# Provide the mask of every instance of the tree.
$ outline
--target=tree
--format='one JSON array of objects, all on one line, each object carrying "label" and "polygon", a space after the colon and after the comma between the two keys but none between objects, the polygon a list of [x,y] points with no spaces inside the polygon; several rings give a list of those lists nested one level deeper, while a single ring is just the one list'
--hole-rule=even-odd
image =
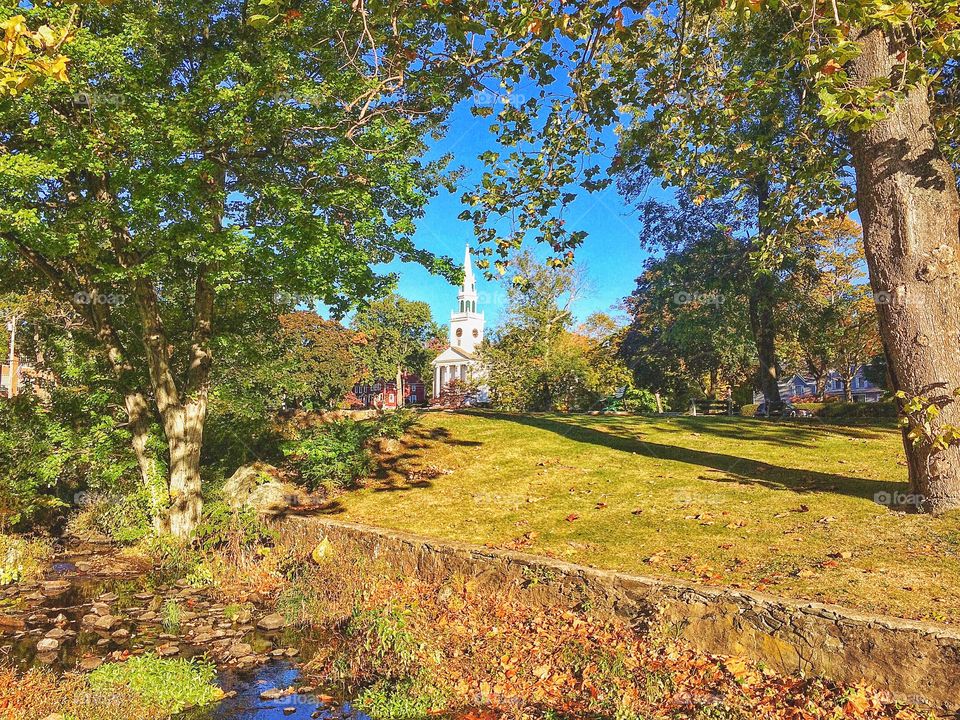
[{"label": "tree", "polygon": [[815,378],[817,398],[823,399],[830,370],[836,371],[843,381],[846,399],[852,401],[853,397],[850,384],[858,369],[878,351],[877,319],[873,296],[864,280],[862,234],[859,225],[846,217],[809,225],[801,229],[799,245],[804,256],[792,281],[794,303],[790,303],[788,310],[807,370]]},{"label": "tree", "polygon": [[[424,137],[439,130],[446,112],[466,90],[460,61],[452,58],[445,28],[427,8],[378,8],[376,13],[344,4],[308,4],[286,13],[264,2],[248,17],[246,3],[226,0],[212,4],[195,0],[172,5],[83,3],[70,49],[72,86],[37,82],[14,100],[0,100],[0,252],[32,267],[43,286],[71,307],[100,348],[122,393],[133,445],[145,485],[161,485],[165,499],[157,526],[182,538],[190,534],[201,512],[200,453],[220,327],[252,313],[285,311],[299,298],[317,298],[340,312],[388,287],[394,278],[377,276],[371,266],[398,256],[454,276],[453,263],[414,248],[410,236],[426,202],[443,178],[442,163],[423,163]],[[21,11],[31,26],[36,16],[62,27],[73,10],[33,7]],[[167,451],[152,454],[148,440],[155,421],[163,432]],[[74,95],[81,88],[90,102],[78,103]]]},{"label": "tree", "polygon": [[398,390],[398,404],[402,405],[404,395],[403,372],[413,372],[422,377],[430,377],[430,363],[435,356],[435,342],[441,335],[440,329],[434,321],[428,304],[420,301],[411,301],[393,293],[361,308],[356,314],[351,324],[353,329],[363,337],[360,352],[363,364],[362,372],[367,379],[380,381],[395,376]]},{"label": "tree", "polygon": [[523,252],[514,259],[508,290],[508,303],[504,320],[479,350],[495,406],[511,410],[566,410],[591,406],[596,399],[597,376],[589,360],[590,344],[585,337],[572,334],[573,306],[586,288],[585,274],[577,267],[551,269],[543,266],[531,253]]},{"label": "tree", "polygon": [[0,97],[19,95],[38,82],[48,79],[66,83],[69,58],[61,51],[70,38],[78,9],[74,6],[66,24],[56,29],[47,24],[39,24],[35,30],[31,30],[24,15],[13,13],[19,11],[18,3],[11,7],[0,11],[0,30],[3,34],[2,54],[0,54]]},{"label": "tree", "polygon": [[[572,6],[521,6],[509,42],[520,47],[529,39],[535,52],[500,71],[506,94],[538,75],[549,74],[538,95],[521,105],[504,108],[493,128],[511,153],[487,153],[488,168],[478,189],[466,196],[479,237],[504,258],[529,235],[553,248],[553,262],[568,262],[586,234],[564,224],[561,210],[577,196],[573,188],[592,190],[606,185],[601,166],[590,161],[602,145],[600,130],[618,124],[623,106],[635,107],[639,116],[698,89],[716,87],[715,76],[687,75],[692,65],[701,65],[704,74],[722,72],[724,66],[710,61],[715,52],[743,59],[733,80],[738,103],[732,112],[769,109],[772,100],[790,102],[798,75],[808,89],[800,95],[803,129],[822,121],[836,129],[844,143],[834,151],[849,158],[855,172],[857,206],[864,225],[864,243],[872,290],[892,300],[878,307],[881,335],[894,391],[900,401],[912,493],[923,498],[922,509],[937,512],[960,507],[960,358],[955,351],[960,337],[960,204],[955,167],[959,155],[955,62],[960,40],[960,16],[956,3],[937,0],[810,3],[799,0],[708,0],[696,3],[583,1]],[[510,214],[506,198],[519,197],[523,210],[505,233],[497,229],[499,220]],[[791,133],[790,144],[828,150],[819,134]],[[673,159],[677,177],[700,160],[696,152],[685,152]],[[708,40],[718,26],[728,27],[740,42],[713,43]],[[706,93],[718,115],[728,109],[724,99]],[[815,163],[800,179],[817,178],[821,165]],[[540,59],[544,47],[554,50],[552,62]],[[636,91],[647,80],[657,93]],[[671,66],[658,61],[666,53],[676,61]],[[711,57],[701,63],[702,49],[709,49]]]},{"label": "tree", "polygon": [[749,379],[757,364],[757,347],[750,323],[749,294],[751,271],[744,241],[736,237],[729,227],[713,224],[713,210],[724,216],[721,205],[706,202],[688,216],[683,210],[651,204],[646,209],[651,215],[645,224],[650,242],[675,248],[662,257],[649,260],[633,294],[625,301],[633,320],[621,350],[634,373],[636,385],[673,396],[675,406],[685,407],[690,395],[717,397],[720,386],[737,387]]},{"label": "tree", "polygon": [[279,316],[279,335],[280,355],[276,360],[275,366],[287,406],[311,409],[318,408],[329,409],[335,407],[352,388],[359,378],[361,367],[360,352],[363,340],[334,320],[325,320],[314,312],[300,311]]}]

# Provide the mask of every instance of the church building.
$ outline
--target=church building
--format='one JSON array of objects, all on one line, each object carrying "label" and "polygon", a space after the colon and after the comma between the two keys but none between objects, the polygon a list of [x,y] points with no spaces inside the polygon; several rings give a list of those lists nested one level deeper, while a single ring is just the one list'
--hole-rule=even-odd
[{"label": "church building", "polygon": [[[451,313],[449,332],[449,347],[432,362],[434,370],[433,389],[433,398],[439,398],[446,386],[453,380],[460,380],[473,384],[480,380],[481,366],[475,351],[483,340],[484,330],[484,314],[477,309],[478,296],[469,245],[465,251],[464,272],[464,282],[457,295],[457,306]],[[487,394],[486,388],[480,388],[478,400],[484,402]]]}]

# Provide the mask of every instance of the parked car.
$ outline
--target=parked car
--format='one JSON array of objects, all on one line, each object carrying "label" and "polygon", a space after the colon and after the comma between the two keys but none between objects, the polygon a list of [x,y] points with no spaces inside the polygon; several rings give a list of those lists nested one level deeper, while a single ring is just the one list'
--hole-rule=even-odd
[{"label": "parked car", "polygon": [[760,404],[756,410],[754,416],[767,418],[774,417],[784,417],[788,418],[807,417],[812,417],[812,412],[796,406],[789,402],[783,401],[778,403],[771,403],[765,402]]}]

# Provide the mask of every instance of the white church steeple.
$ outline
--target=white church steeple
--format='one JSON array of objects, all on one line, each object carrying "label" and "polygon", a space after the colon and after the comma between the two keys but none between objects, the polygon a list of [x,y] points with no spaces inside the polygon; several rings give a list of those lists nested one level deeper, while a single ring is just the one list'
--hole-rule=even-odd
[{"label": "white church steeple", "polygon": [[458,293],[458,307],[451,314],[449,342],[451,346],[472,354],[483,339],[484,323],[484,314],[477,311],[477,303],[478,297],[469,244],[465,249],[464,270],[464,282]]}]

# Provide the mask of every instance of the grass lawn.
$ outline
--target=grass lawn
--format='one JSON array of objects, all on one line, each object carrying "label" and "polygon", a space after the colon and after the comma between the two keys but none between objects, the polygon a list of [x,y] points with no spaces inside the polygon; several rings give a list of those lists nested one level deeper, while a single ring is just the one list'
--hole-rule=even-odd
[{"label": "grass lawn", "polygon": [[647,418],[606,416],[519,415],[467,412],[424,414],[395,454],[386,457],[383,471],[365,489],[340,495],[326,510],[337,517],[437,537],[512,548],[590,565],[662,577],[676,577],[714,585],[730,585],[901,616],[960,624],[960,513],[938,518],[894,512],[873,501],[877,492],[905,492],[906,472],[899,433],[884,424],[849,426],[797,421],[771,422],[742,418],[712,417]]}]

